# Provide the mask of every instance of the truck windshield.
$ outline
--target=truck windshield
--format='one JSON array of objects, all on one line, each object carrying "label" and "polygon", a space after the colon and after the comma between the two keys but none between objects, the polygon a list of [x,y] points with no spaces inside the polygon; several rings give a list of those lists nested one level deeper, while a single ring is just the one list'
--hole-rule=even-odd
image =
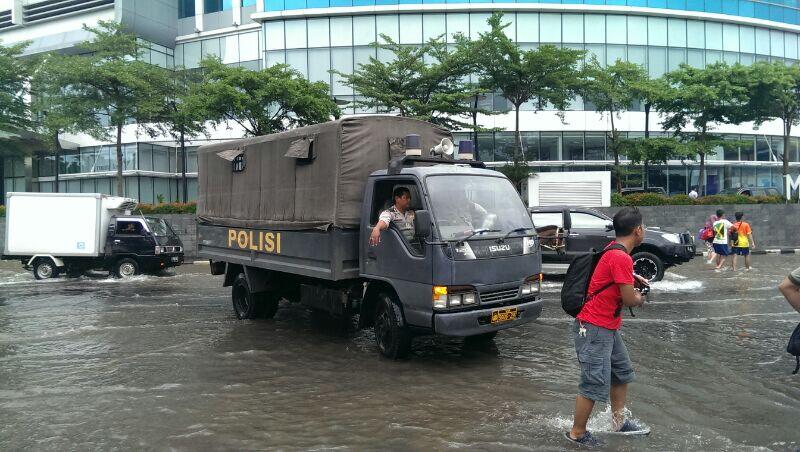
[{"label": "truck windshield", "polygon": [[149,228],[155,236],[159,237],[172,235],[174,233],[169,226],[164,220],[159,218],[147,217],[146,220]]},{"label": "truck windshield", "polygon": [[432,215],[442,240],[462,240],[469,237],[480,238],[503,236],[514,230],[526,231],[533,228],[532,220],[519,195],[507,179],[499,177],[463,175],[442,175],[428,177],[426,181],[432,204]]}]

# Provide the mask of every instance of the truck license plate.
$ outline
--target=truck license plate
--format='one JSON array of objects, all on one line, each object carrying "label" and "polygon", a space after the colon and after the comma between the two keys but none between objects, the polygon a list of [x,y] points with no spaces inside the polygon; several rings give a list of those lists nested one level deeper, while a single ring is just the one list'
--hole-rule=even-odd
[{"label": "truck license plate", "polygon": [[491,324],[503,323],[517,319],[517,308],[508,308],[506,309],[501,309],[492,311],[491,316]]}]

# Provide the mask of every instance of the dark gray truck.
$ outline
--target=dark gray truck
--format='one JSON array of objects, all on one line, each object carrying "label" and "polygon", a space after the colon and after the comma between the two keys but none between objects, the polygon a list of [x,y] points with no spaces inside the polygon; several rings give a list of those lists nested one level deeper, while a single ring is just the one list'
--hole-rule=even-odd
[{"label": "dark gray truck", "polygon": [[[234,311],[239,319],[274,316],[281,298],[346,318],[357,313],[359,327],[373,327],[380,352],[391,359],[408,355],[414,335],[431,334],[492,339],[499,330],[531,322],[541,314],[541,255],[529,213],[507,177],[485,168],[479,162],[427,157],[431,149],[451,133],[425,122],[405,118],[372,116],[348,118],[272,135],[206,146],[199,148],[198,255],[211,260],[211,272],[225,275],[224,286],[231,286]],[[404,234],[393,226],[383,232],[378,246],[369,246],[368,239],[381,211],[391,205],[393,189],[402,186],[411,190],[411,208],[415,213],[414,232]],[[422,151],[405,148],[406,135],[418,135]]]}]

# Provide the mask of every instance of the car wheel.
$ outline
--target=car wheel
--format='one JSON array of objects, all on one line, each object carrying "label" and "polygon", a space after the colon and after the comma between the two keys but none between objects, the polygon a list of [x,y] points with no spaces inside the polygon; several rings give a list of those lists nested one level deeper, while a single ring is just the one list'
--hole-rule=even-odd
[{"label": "car wheel", "polygon": [[34,262],[33,271],[35,279],[40,280],[55,278],[59,275],[59,270],[53,261],[49,258],[39,258]]},{"label": "car wheel", "polygon": [[661,258],[654,254],[649,252],[638,252],[632,256],[634,272],[651,282],[659,281],[664,278],[665,267]]},{"label": "car wheel", "polygon": [[139,274],[139,266],[136,260],[129,258],[125,258],[118,260],[114,267],[114,275],[119,278],[129,278],[135,276]]},{"label": "car wheel", "polygon": [[403,322],[402,315],[399,308],[390,295],[383,293],[378,295],[378,305],[376,311],[374,330],[376,340],[380,353],[384,356],[390,359],[401,359],[407,357],[411,350],[411,344],[412,338],[410,333],[407,328],[403,326]]}]

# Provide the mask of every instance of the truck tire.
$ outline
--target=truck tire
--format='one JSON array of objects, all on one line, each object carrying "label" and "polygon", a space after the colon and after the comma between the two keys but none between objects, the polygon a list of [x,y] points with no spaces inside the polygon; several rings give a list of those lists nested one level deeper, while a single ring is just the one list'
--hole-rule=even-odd
[{"label": "truck tire", "polygon": [[239,320],[243,320],[261,318],[269,319],[274,317],[277,311],[279,305],[280,297],[274,293],[266,292],[252,293],[244,273],[239,273],[235,278],[231,289],[233,309],[236,316]]},{"label": "truck tire", "polygon": [[664,278],[665,267],[661,258],[653,253],[643,251],[635,253],[632,257],[634,269],[635,273],[647,279],[651,282],[659,281]]},{"label": "truck tire", "polygon": [[58,277],[60,271],[51,258],[37,258],[33,265],[33,272],[35,279],[40,280],[54,278]]},{"label": "truck tire", "polygon": [[411,350],[411,344],[412,338],[410,333],[406,327],[402,326],[403,322],[402,315],[399,308],[394,301],[392,296],[381,292],[378,296],[374,329],[375,337],[380,353],[384,356],[390,359],[401,359],[407,357]]},{"label": "truck tire", "polygon": [[122,258],[115,263],[113,271],[114,275],[118,278],[129,278],[136,275],[140,274],[138,262],[134,259],[130,258]]}]

